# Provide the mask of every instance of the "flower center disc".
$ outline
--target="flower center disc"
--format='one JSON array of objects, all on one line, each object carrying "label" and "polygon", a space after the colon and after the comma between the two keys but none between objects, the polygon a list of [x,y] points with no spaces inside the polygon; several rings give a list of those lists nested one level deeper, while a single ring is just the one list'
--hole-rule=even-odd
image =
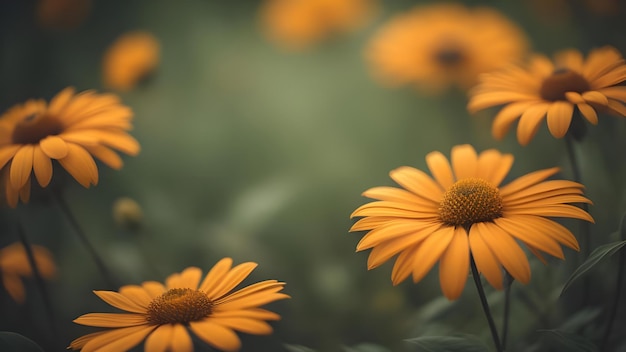
[{"label": "flower center disc", "polygon": [[540,89],[540,95],[544,100],[553,101],[566,100],[565,93],[568,92],[573,92],[582,93],[589,90],[590,86],[587,80],[579,74],[571,70],[565,68],[563,69],[559,69],[554,71],[551,76],[547,77],[543,82]]},{"label": "flower center disc", "polygon": [[439,208],[440,219],[445,223],[452,226],[469,226],[475,223],[490,221],[502,216],[502,200],[500,196],[498,188],[494,187],[491,183],[479,178],[467,178],[458,181],[454,184],[445,192]]},{"label": "flower center disc", "polygon": [[444,47],[438,50],[434,53],[434,57],[435,61],[445,67],[453,67],[459,65],[464,60],[464,56],[460,49],[453,46],[447,46],[449,47]]},{"label": "flower center disc", "polygon": [[19,122],[16,125],[12,135],[12,141],[16,144],[35,144],[46,137],[52,135],[57,135],[63,131],[62,125],[55,119],[49,115],[40,113],[38,114],[33,114],[26,116]]},{"label": "flower center disc", "polygon": [[172,324],[186,324],[192,321],[200,320],[210,315],[212,311],[213,304],[206,294],[200,291],[187,288],[177,288],[169,290],[160,296],[152,300],[148,307],[147,314],[147,318],[148,322],[155,325]]}]

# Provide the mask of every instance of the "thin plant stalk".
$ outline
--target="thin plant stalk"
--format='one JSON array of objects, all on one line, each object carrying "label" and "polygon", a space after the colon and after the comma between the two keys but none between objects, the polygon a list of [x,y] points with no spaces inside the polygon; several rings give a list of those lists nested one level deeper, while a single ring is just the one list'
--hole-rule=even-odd
[{"label": "thin plant stalk", "polygon": [[21,219],[19,219],[17,227],[18,236],[21,243],[24,246],[26,255],[34,277],[37,288],[40,292],[50,327],[50,331],[55,340],[58,335],[55,322],[55,317],[50,296],[45,283],[37,265],[35,257],[32,249],[32,245],[25,232]]},{"label": "thin plant stalk", "polygon": [[470,254],[470,263],[473,279],[477,289],[483,310],[486,317],[497,352],[503,352],[503,350],[494,320],[490,311],[489,305],[487,301],[486,297],[480,277],[472,254]]},{"label": "thin plant stalk", "polygon": [[624,250],[620,251],[617,278],[617,279],[615,292],[611,306],[609,310],[609,316],[607,325],[601,342],[600,351],[606,351],[606,347],[608,343],[615,320],[619,304],[622,289],[622,285],[624,273],[624,267],[626,264],[626,254]]},{"label": "thin plant stalk", "polygon": [[[582,179],[580,167],[576,154],[574,144],[574,138],[570,133],[566,133],[565,139],[567,152],[575,182],[582,183]],[[580,236],[582,241],[581,258],[588,258],[591,247],[590,223],[586,221],[581,221],[579,226],[580,230]],[[590,282],[589,278],[585,277],[583,283],[583,294],[582,301],[584,306],[588,304],[590,293]],[[582,203],[582,208],[585,212],[589,212],[589,207],[587,203]]]},{"label": "thin plant stalk", "polygon": [[73,228],[79,239],[85,247],[93,259],[105,282],[113,289],[119,287],[114,283],[116,282],[113,278],[101,257],[86,235],[82,228],[78,222],[64,198],[59,194],[52,192],[53,196],[60,208],[67,218]]},{"label": "thin plant stalk", "polygon": [[508,271],[505,275],[506,283],[504,295],[504,309],[502,329],[502,335],[501,342],[503,350],[506,350],[509,323],[510,309],[511,288],[513,283],[513,280]]}]

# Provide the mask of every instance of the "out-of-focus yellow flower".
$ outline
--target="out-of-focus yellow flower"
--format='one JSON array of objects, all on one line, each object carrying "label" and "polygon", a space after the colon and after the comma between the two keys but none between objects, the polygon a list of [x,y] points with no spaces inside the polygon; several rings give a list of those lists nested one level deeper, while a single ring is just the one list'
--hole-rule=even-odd
[{"label": "out-of-focus yellow flower", "polygon": [[74,29],[84,22],[91,10],[92,4],[92,0],[39,0],[36,9],[36,15],[38,23],[45,28],[65,30]]},{"label": "out-of-focus yellow flower", "polygon": [[89,351],[127,351],[145,340],[145,351],[193,351],[193,344],[188,329],[213,348],[222,351],[238,351],[241,347],[241,342],[235,331],[258,335],[271,334],[273,329],[266,321],[279,320],[279,315],[259,307],[274,301],[290,298],[281,291],[285,284],[274,280],[267,280],[230,292],[250,274],[257,264],[249,262],[232,267],[232,259],[224,258],[213,267],[201,282],[202,272],[198,267],[190,267],[179,273],[173,274],[167,278],[165,285],[154,281],[144,282],[141,286],[129,285],[120,288],[119,293],[110,291],[93,291],[96,295],[109,304],[129,313],[91,313],[80,316],[74,322],[79,324],[110,329],[83,336],[73,341],[68,348]]},{"label": "out-of-focus yellow flower", "polygon": [[40,186],[46,188],[52,179],[53,171],[52,159],[56,161],[83,186],[87,188],[98,183],[98,170],[93,157],[97,158],[110,167],[120,169],[124,163],[114,149],[130,155],[136,155],[140,149],[138,142],[126,132],[132,128],[131,121],[134,114],[130,108],[121,104],[117,96],[110,94],[98,94],[93,91],[87,91],[76,94],[71,86],[57,94],[48,105],[45,101],[32,99],[11,108],[0,117],[0,168],[3,172],[3,184],[7,202],[12,207],[16,206],[19,198],[23,202],[29,202],[31,187],[31,177],[33,173]]},{"label": "out-of-focus yellow flower", "polygon": [[626,64],[622,56],[614,47],[604,47],[591,51],[586,61],[578,50],[567,50],[556,53],[554,62],[543,55],[535,55],[527,66],[522,67],[513,65],[502,70],[482,75],[480,84],[470,91],[471,98],[468,104],[468,110],[473,113],[494,106],[504,105],[495,118],[492,127],[492,133],[496,139],[502,139],[515,121],[519,119],[517,130],[517,139],[521,145],[526,145],[532,140],[543,120],[546,119],[549,131],[556,138],[563,138],[569,129],[576,110],[588,121],[594,125],[598,123],[597,111],[605,111],[622,117],[626,116],[626,87],[620,85],[626,78]]},{"label": "out-of-focus yellow flower", "polygon": [[372,16],[376,8],[373,0],[266,0],[259,11],[265,32],[270,39],[286,49],[295,50],[304,49],[334,34],[352,31],[364,25]]},{"label": "out-of-focus yellow flower", "polygon": [[466,91],[477,82],[478,75],[504,66],[514,61],[521,60],[527,51],[528,45],[527,38],[521,29],[506,17],[495,10],[487,7],[467,8],[459,4],[437,4],[419,6],[408,12],[395,16],[375,35],[365,53],[373,69],[373,74],[385,84],[393,86],[414,84],[424,93],[439,94],[453,85]]},{"label": "out-of-focus yellow flower", "polygon": [[[0,249],[0,274],[4,288],[15,301],[22,303],[25,301],[25,290],[22,279],[33,276],[33,271],[27,256],[26,250],[21,243],[14,243],[6,247]],[[39,273],[43,279],[50,279],[54,277],[56,273],[56,267],[54,263],[52,254],[45,248],[34,244],[31,248],[36,265]]]},{"label": "out-of-focus yellow flower", "polygon": [[141,207],[134,199],[127,197],[121,197],[116,200],[113,205],[113,217],[116,224],[120,227],[133,231],[138,230],[141,226],[143,219],[143,212]]},{"label": "out-of-focus yellow flower", "polygon": [[440,152],[431,152],[425,158],[432,177],[417,169],[405,166],[391,171],[390,177],[403,187],[376,187],[363,192],[364,196],[378,200],[361,206],[352,213],[351,217],[361,217],[349,231],[369,231],[357,244],[357,251],[371,249],[368,261],[368,269],[375,268],[397,255],[391,276],[394,286],[411,276],[414,282],[419,282],[438,261],[440,284],[444,295],[451,300],[457,299],[464,289],[471,260],[475,261],[478,270],[492,286],[498,289],[503,289],[503,268],[515,279],[524,284],[529,282],[531,274],[528,260],[518,241],[545,263],[542,252],[563,259],[562,245],[578,250],[578,242],[569,230],[548,217],[573,218],[593,222],[593,218],[585,211],[571,203],[591,203],[582,193],[583,184],[565,180],[545,180],[558,172],[558,168],[539,170],[520,177],[505,185],[500,185],[513,165],[514,156],[491,149],[478,154],[471,145],[459,145],[452,149],[450,161]]},{"label": "out-of-focus yellow flower", "polygon": [[121,91],[128,91],[134,88],[139,82],[150,74],[157,68],[160,58],[160,45],[158,40],[150,33],[143,31],[134,31],[122,35],[109,47],[104,56],[103,61],[103,80],[106,87]]}]

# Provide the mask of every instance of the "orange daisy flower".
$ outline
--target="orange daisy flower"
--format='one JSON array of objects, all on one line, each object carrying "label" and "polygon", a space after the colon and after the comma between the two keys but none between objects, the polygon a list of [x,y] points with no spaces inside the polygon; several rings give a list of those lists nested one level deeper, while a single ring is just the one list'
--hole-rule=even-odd
[{"label": "orange daisy flower", "polygon": [[468,89],[476,83],[478,75],[504,66],[513,61],[521,60],[527,51],[528,44],[526,37],[521,29],[507,18],[495,10],[487,7],[480,7],[469,9],[460,4],[437,4],[419,6],[410,11],[394,17],[376,34],[367,50],[366,55],[372,66],[374,75],[385,84],[396,86],[412,83],[425,93],[438,94],[452,86],[456,86],[464,90]]},{"label": "orange daisy flower", "polygon": [[371,17],[375,9],[374,0],[266,0],[260,10],[260,14],[267,36],[278,44],[292,50],[300,50],[308,47],[335,33],[348,32],[360,27]]},{"label": "orange daisy flower", "polygon": [[232,259],[224,258],[215,265],[201,282],[202,271],[197,267],[189,267],[179,274],[174,274],[168,277],[164,285],[153,281],[144,282],[141,286],[131,285],[121,287],[119,293],[108,291],[93,291],[96,295],[109,304],[130,313],[90,313],[81,316],[73,321],[79,324],[113,329],[89,334],[74,340],[68,347],[86,352],[99,350],[116,351],[127,351],[146,339],[145,350],[193,351],[193,345],[187,327],[202,340],[220,351],[238,351],[241,347],[241,341],[234,331],[259,335],[272,334],[272,327],[265,321],[281,319],[279,315],[259,307],[265,304],[290,297],[280,292],[285,284],[274,280],[262,281],[233,292],[230,292],[245,279],[258,264],[249,262],[232,267]]},{"label": "orange daisy flower", "polygon": [[91,12],[92,4],[92,0],[39,0],[36,6],[36,15],[38,23],[43,27],[48,28],[62,30],[68,30],[76,28],[82,24]]},{"label": "orange daisy flower", "polygon": [[[25,289],[21,278],[33,277],[33,271],[29,261],[28,256],[24,247],[21,243],[14,243],[6,247],[0,249],[0,276],[5,289],[16,302],[21,303],[25,302]],[[52,255],[45,247],[34,245],[31,248],[35,262],[39,273],[43,279],[52,279],[56,274],[56,268]]]},{"label": "orange daisy flower", "polygon": [[368,269],[376,268],[397,254],[391,277],[395,286],[411,275],[414,282],[420,281],[438,261],[440,282],[443,293],[450,300],[458,299],[465,285],[471,256],[475,261],[478,269],[492,286],[498,289],[503,287],[503,268],[515,279],[525,284],[529,282],[531,273],[528,260],[518,241],[545,263],[542,252],[563,259],[562,245],[578,250],[579,246],[576,239],[569,230],[548,217],[575,218],[593,222],[592,217],[585,211],[569,203],[591,203],[582,193],[583,185],[569,180],[545,180],[558,172],[558,168],[545,169],[528,174],[501,186],[513,163],[513,156],[490,149],[477,154],[471,145],[459,145],[452,149],[451,164],[441,152],[430,152],[425,159],[433,177],[417,169],[405,166],[391,171],[390,177],[404,188],[376,187],[363,192],[364,196],[378,200],[361,206],[352,213],[351,217],[363,217],[354,224],[350,231],[369,231],[357,244],[357,252],[372,248],[368,260]]},{"label": "orange daisy flower", "polygon": [[120,169],[123,164],[122,160],[112,149],[118,150],[130,155],[136,155],[140,149],[138,142],[125,131],[132,129],[131,122],[133,114],[130,108],[121,104],[116,96],[109,94],[98,94],[90,90],[75,95],[73,88],[66,88],[54,97],[49,104],[42,100],[31,100],[13,107],[0,117],[0,170],[4,171],[4,189],[9,206],[15,207],[20,199],[24,202],[29,201],[31,186],[31,176],[33,172],[40,186],[45,187],[51,182],[53,171],[52,160],[55,160],[85,188],[98,183],[98,170],[93,158],[97,158],[110,167]]},{"label": "orange daisy flower", "polygon": [[142,80],[155,70],[158,65],[160,57],[160,45],[157,39],[151,33],[140,31],[136,31],[127,33],[121,36],[109,47],[104,56],[103,65],[103,80],[106,87],[121,91],[128,91],[132,89]]},{"label": "orange daisy flower", "polygon": [[517,138],[521,145],[527,145],[537,132],[542,120],[546,118],[549,131],[556,138],[563,138],[568,131],[576,110],[588,121],[594,125],[598,123],[597,111],[604,111],[620,116],[626,116],[626,86],[616,86],[626,80],[626,65],[622,55],[615,49],[609,46],[592,50],[586,60],[578,50],[568,50],[557,53],[553,62],[543,55],[535,55],[530,61],[527,67],[511,66],[499,71],[483,75],[480,84],[470,91],[468,110],[472,113],[494,106],[504,105],[495,118],[492,127],[492,132],[495,138],[502,139],[513,123],[518,119]]}]

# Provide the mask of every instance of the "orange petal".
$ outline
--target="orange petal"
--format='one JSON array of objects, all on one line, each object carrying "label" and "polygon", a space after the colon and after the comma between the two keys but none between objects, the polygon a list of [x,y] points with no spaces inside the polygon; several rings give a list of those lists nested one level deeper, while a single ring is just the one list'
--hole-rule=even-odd
[{"label": "orange petal", "polygon": [[505,197],[514,193],[522,191],[527,188],[538,183],[555,174],[561,170],[557,167],[546,169],[536,171],[525,175],[518,178],[506,185],[500,188],[500,196]]},{"label": "orange petal", "polygon": [[137,326],[114,329],[93,338],[87,342],[81,351],[84,352],[107,351],[126,351],[137,345],[151,332],[156,328],[156,325],[151,325],[149,326]]},{"label": "orange petal", "polygon": [[215,285],[210,292],[211,293],[207,292],[207,295],[211,298],[217,298],[221,297],[230,291],[239,284],[256,268],[258,264],[253,262],[247,262],[238,265],[234,267],[224,276],[223,280]]},{"label": "orange petal", "polygon": [[432,178],[422,171],[411,167],[403,166],[391,171],[390,176],[393,180],[406,189],[437,204],[440,202],[443,195],[443,191],[437,182],[435,182]]},{"label": "orange petal", "polygon": [[455,180],[452,169],[447,159],[441,152],[435,151],[427,154],[426,159],[427,164],[430,171],[433,176],[441,186],[443,189],[447,189],[454,184]]},{"label": "orange petal", "polygon": [[540,125],[548,110],[549,104],[542,103],[529,107],[521,116],[520,120],[518,124],[517,133],[517,138],[519,143],[523,146],[527,145],[534,136],[538,130]]},{"label": "orange petal", "polygon": [[577,107],[581,113],[588,121],[594,125],[598,125],[598,117],[596,112],[594,108],[591,106],[587,104],[581,103],[582,104],[577,104]]},{"label": "orange petal", "polygon": [[490,182],[495,186],[499,186],[510,170],[514,160],[513,156],[510,154],[502,154],[496,150],[492,149],[481,152],[478,158],[478,164],[476,177],[484,179]]},{"label": "orange petal", "polygon": [[478,163],[478,158],[476,152],[472,146],[468,144],[463,145],[458,145],[452,148],[451,156],[452,166],[455,175],[457,180],[476,176]]},{"label": "orange petal", "polygon": [[101,145],[83,145],[84,148],[92,155],[101,161],[108,166],[116,170],[122,169],[123,162],[119,155],[109,148]]},{"label": "orange petal", "polygon": [[455,231],[454,227],[448,227],[443,227],[433,233],[420,243],[413,257],[412,274],[413,282],[418,282],[427,274],[448,247],[454,235]]},{"label": "orange petal", "polygon": [[90,313],[81,316],[74,320],[75,323],[88,326],[100,327],[115,328],[142,325],[146,325],[147,323],[145,316],[140,314],[109,313]]},{"label": "orange petal", "polygon": [[583,99],[588,102],[593,103],[604,106],[608,105],[608,101],[607,97],[603,94],[597,91],[589,91],[583,93],[582,96]]},{"label": "orange petal", "polygon": [[51,180],[53,172],[52,163],[50,158],[46,155],[44,153],[41,148],[35,147],[33,154],[33,169],[38,182],[41,187],[46,187]]},{"label": "orange petal", "polygon": [[225,327],[214,322],[209,319],[206,319],[201,321],[192,322],[188,323],[192,331],[201,339],[216,349],[229,352],[239,350],[241,347],[241,342],[237,335],[232,330]]},{"label": "orange petal", "polygon": [[495,224],[507,233],[528,245],[538,249],[555,257],[560,259],[564,259],[564,255],[562,250],[558,243],[550,237],[545,235],[539,230],[525,223],[505,218],[499,218],[494,220]]},{"label": "orange petal", "polygon": [[416,239],[421,239],[427,236],[436,230],[441,226],[441,222],[406,220],[400,220],[378,228],[371,231],[360,240],[357,246],[357,251],[364,250],[378,245],[383,242],[407,235],[411,235],[411,240]]},{"label": "orange petal", "polygon": [[413,246],[399,254],[393,266],[391,275],[392,283],[395,286],[403,281],[411,274],[413,261],[413,257],[416,251],[417,246]]},{"label": "orange petal", "polygon": [[13,158],[11,165],[10,172],[10,177],[11,185],[15,190],[20,189],[23,187],[30,176],[32,170],[33,160],[34,146],[28,144],[22,146],[16,153]]},{"label": "orange petal", "polygon": [[231,258],[226,257],[222,259],[217,263],[213,267],[207,274],[205,278],[200,285],[199,290],[206,292],[209,297],[214,297],[209,294],[216,285],[223,280],[223,277],[227,274],[231,267],[233,262]]},{"label": "orange petal", "polygon": [[469,241],[470,249],[478,270],[479,272],[483,274],[488,282],[495,288],[502,291],[503,285],[503,275],[501,266],[492,251],[486,243],[481,234],[476,232],[473,226],[470,228]]},{"label": "orange petal", "polygon": [[68,146],[66,142],[61,138],[55,135],[51,136],[48,136],[40,141],[39,145],[43,152],[49,157],[53,159],[60,159],[66,157],[68,153]]},{"label": "orange petal", "polygon": [[5,165],[13,158],[16,153],[22,146],[23,145],[12,145],[14,144],[0,147],[0,169],[4,168]]},{"label": "orange petal", "polygon": [[228,328],[238,331],[250,334],[261,335],[267,335],[272,333],[272,328],[269,324],[264,321],[253,319],[238,317],[222,317],[216,320],[219,324]]},{"label": "orange petal", "polygon": [[172,351],[189,352],[193,352],[193,343],[189,334],[184,326],[180,324],[175,324],[173,328],[173,332],[171,336],[171,340],[170,345]]},{"label": "orange petal", "polygon": [[78,145],[69,143],[68,146],[68,155],[64,158],[58,160],[65,170],[69,173],[85,188],[89,188],[91,184],[96,185],[98,182],[98,171],[95,162],[89,153],[82,147]]},{"label": "orange petal", "polygon": [[562,101],[558,101],[551,104],[548,109],[547,114],[547,122],[548,128],[551,134],[556,138],[562,138],[567,132],[569,128],[572,117],[574,107],[571,103]]},{"label": "orange petal", "polygon": [[469,245],[468,236],[466,232],[462,227],[455,229],[453,238],[448,247],[441,257],[439,268],[439,274],[441,286],[444,295],[450,300],[455,300],[460,296],[464,288],[468,276],[469,266]]},{"label": "orange petal", "polygon": [[149,335],[145,342],[144,351],[148,352],[152,352],[157,351],[166,352],[168,348],[172,341],[172,337],[174,330],[174,326],[177,326],[181,324],[165,324],[163,325],[158,325],[154,331]]},{"label": "orange petal", "polygon": [[127,285],[123,286],[119,289],[119,293],[137,305],[147,310],[149,305],[152,300],[150,296],[143,287],[135,285]]},{"label": "orange petal", "polygon": [[532,101],[530,102],[518,102],[512,103],[502,108],[495,118],[492,124],[492,135],[498,140],[502,140],[509,130],[513,122],[519,118],[529,107],[536,104],[536,102]]},{"label": "orange petal", "polygon": [[146,314],[146,309],[130,300],[126,297],[116,292],[110,291],[93,291],[97,296],[110,305],[123,310],[135,313]]}]

